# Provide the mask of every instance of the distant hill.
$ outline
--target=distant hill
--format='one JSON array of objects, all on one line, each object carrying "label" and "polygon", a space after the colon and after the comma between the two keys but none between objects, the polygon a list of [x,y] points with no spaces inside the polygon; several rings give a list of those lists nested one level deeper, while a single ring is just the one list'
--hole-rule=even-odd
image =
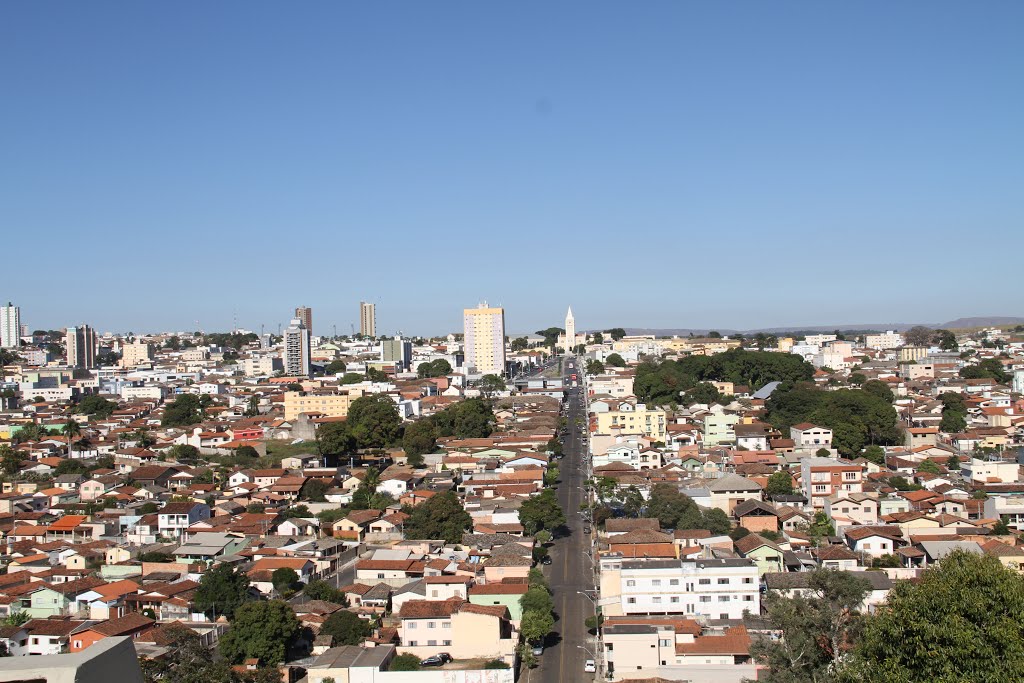
[{"label": "distant hill", "polygon": [[739,330],[722,328],[624,328],[629,335],[653,335],[661,337],[680,336],[703,336],[713,330],[725,335],[765,333],[769,334],[831,332],[837,329],[846,332],[866,333],[889,330],[904,331],[918,325],[939,329],[951,329],[985,327],[1006,327],[1024,324],[1024,317],[1012,316],[981,316],[960,318],[942,323],[895,323],[819,325],[776,327]]}]

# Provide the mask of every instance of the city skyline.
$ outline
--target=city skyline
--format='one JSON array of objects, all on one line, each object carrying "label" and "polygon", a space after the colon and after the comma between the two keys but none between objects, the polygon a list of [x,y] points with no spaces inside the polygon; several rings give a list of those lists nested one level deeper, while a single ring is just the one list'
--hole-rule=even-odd
[{"label": "city skyline", "polygon": [[[380,330],[455,331],[465,300],[485,296],[508,309],[510,329],[536,330],[561,320],[563,301],[572,301],[583,325],[750,327],[886,320],[935,320],[982,313],[1018,314],[1011,268],[994,268],[990,235],[1009,254],[1024,247],[1019,189],[1024,183],[1024,95],[1016,85],[1024,66],[1016,29],[1024,20],[1021,3],[993,2],[982,12],[962,3],[936,2],[925,11],[915,4],[826,6],[784,3],[733,10],[719,5],[652,3],[639,8],[600,3],[504,7],[309,5],[303,13],[284,8],[105,6],[11,4],[4,12],[12,31],[0,45],[0,59],[19,66],[6,79],[8,105],[0,115],[7,131],[1,210],[8,254],[32,253],[41,234],[72,248],[49,251],[46,277],[27,259],[9,259],[4,297],[20,304],[29,324],[66,325],[86,315],[99,329],[226,328],[283,324],[298,301],[316,308],[318,331],[349,327],[361,296],[381,306]],[[271,275],[273,285],[231,302],[170,242],[192,245],[212,269],[227,254],[248,273]],[[68,292],[81,287],[82,263],[117,263],[117,283],[148,286],[112,286],[89,312]],[[516,283],[493,288],[422,287],[427,269],[471,278],[504,266]],[[598,287],[588,274],[626,250],[633,257],[621,271],[658,296],[636,297],[629,287]],[[285,266],[275,245],[284,233],[318,246],[291,278],[272,277]],[[928,264],[945,264],[954,247],[960,274],[985,276],[985,311],[959,277],[927,277]],[[339,301],[309,295],[335,290],[334,268],[321,267],[322,253],[344,258],[345,280],[359,295]],[[367,246],[385,236],[411,267],[398,268]],[[559,303],[542,301],[557,286]]]}]

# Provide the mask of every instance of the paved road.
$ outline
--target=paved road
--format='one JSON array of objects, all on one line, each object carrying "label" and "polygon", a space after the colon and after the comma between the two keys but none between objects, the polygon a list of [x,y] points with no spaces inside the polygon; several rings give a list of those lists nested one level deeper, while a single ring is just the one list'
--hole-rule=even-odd
[{"label": "paved road", "polygon": [[[579,514],[579,505],[584,500],[585,462],[586,447],[582,438],[586,428],[586,416],[580,400],[582,388],[568,389],[568,433],[563,440],[564,457],[560,466],[560,482],[557,493],[559,501],[566,514],[569,534],[555,541],[552,554],[553,563],[546,568],[559,620],[555,624],[556,637],[549,638],[549,646],[541,657],[541,666],[528,674],[530,683],[565,683],[571,681],[590,680],[594,674],[584,674],[584,661],[595,656],[577,646],[584,646],[593,652],[594,645],[585,628],[584,619],[593,613],[593,606],[588,598],[577,592],[593,589],[593,571],[591,557],[591,538],[583,531],[584,523]],[[565,364],[566,381],[573,372],[582,378],[582,371],[577,361],[567,360]]]}]

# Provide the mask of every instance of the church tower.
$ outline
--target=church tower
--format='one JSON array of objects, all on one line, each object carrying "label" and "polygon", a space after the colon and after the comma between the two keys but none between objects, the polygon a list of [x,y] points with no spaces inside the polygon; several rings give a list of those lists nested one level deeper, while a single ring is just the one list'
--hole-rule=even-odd
[{"label": "church tower", "polygon": [[565,331],[566,351],[571,352],[578,345],[576,335],[574,318],[570,306],[567,313],[565,321]]}]

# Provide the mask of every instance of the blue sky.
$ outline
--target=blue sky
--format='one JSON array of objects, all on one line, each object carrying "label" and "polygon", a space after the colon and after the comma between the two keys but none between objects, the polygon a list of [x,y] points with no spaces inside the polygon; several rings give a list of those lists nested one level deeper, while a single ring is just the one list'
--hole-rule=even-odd
[{"label": "blue sky", "polygon": [[7,2],[0,6],[0,221],[3,227],[2,298],[20,304],[27,325],[53,328],[87,320],[102,330],[224,329],[233,325],[273,329],[299,304],[313,306],[317,331],[348,330],[362,298],[378,302],[379,331],[435,334],[461,327],[461,309],[482,299],[505,306],[508,329],[526,332],[559,323],[571,302],[579,327],[742,327],[897,321],[939,322],[964,315],[1023,315],[1014,256],[1024,247],[1024,41],[1024,2],[644,2],[137,3],[126,2]]}]

